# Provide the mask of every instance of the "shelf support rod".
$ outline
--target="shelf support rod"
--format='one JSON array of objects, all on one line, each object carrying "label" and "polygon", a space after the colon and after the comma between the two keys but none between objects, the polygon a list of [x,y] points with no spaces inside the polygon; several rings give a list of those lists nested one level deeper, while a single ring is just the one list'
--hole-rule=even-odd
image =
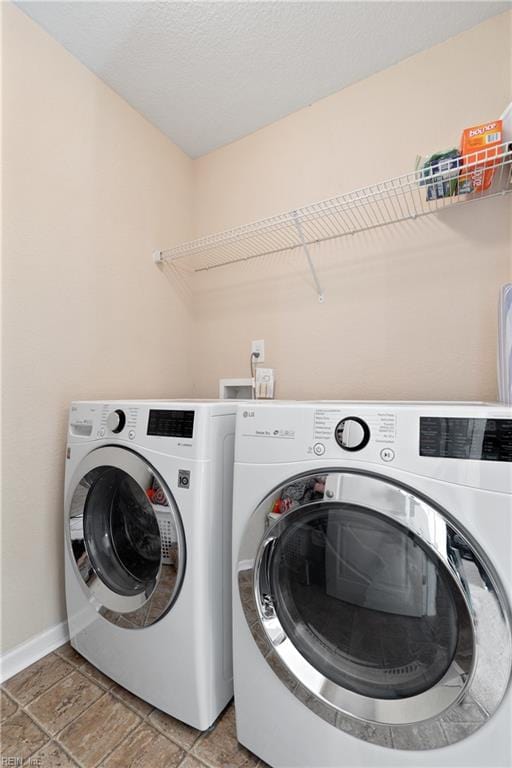
[{"label": "shelf support rod", "polygon": [[321,287],[309,249],[308,245],[305,239],[302,227],[296,211],[293,211],[293,217],[296,229],[308,263],[318,295],[318,299],[320,303],[324,303],[325,299],[324,293]]}]

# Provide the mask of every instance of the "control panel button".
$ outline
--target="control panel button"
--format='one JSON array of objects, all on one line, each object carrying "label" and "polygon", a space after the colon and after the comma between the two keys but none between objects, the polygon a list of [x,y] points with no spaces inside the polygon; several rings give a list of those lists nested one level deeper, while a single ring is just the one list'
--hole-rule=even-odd
[{"label": "control panel button", "polygon": [[120,409],[117,409],[109,414],[106,421],[107,427],[110,431],[116,434],[120,433],[123,429],[125,425],[126,421],[126,417],[124,412]]},{"label": "control panel button", "polygon": [[98,437],[102,438],[103,437],[105,436],[105,430],[104,428],[100,428],[98,432]]},{"label": "control panel button", "polygon": [[323,443],[317,442],[313,447],[313,451],[317,456],[321,456],[325,454],[325,446]]},{"label": "control panel button", "polygon": [[339,422],[335,429],[335,438],[339,446],[347,451],[357,451],[362,449],[368,444],[370,437],[370,430],[365,421],[357,417],[347,417]]},{"label": "control panel button", "polygon": [[135,437],[135,430],[131,429],[128,433],[128,435],[129,439],[133,440]]},{"label": "control panel button", "polygon": [[383,461],[388,462],[392,461],[395,457],[395,452],[390,448],[383,448],[380,452],[380,456]]}]

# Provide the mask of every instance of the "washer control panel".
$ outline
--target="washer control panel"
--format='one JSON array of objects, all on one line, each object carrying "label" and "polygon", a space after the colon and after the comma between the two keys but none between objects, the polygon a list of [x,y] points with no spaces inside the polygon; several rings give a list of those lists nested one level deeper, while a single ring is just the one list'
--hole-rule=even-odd
[{"label": "washer control panel", "polygon": [[81,442],[86,440],[101,441],[110,444],[124,443],[136,450],[142,446],[166,453],[194,458],[209,455],[211,450],[210,444],[204,434],[204,425],[209,423],[210,416],[227,414],[232,417],[234,413],[229,410],[232,406],[213,408],[200,406],[196,409],[191,407],[189,402],[173,401],[76,401],[70,406],[68,437],[71,442]]},{"label": "washer control panel", "polygon": [[354,458],[365,449],[370,449],[379,457],[378,461],[387,462],[395,460],[395,450],[390,448],[396,444],[397,428],[397,416],[395,411],[382,408],[366,413],[359,413],[354,409],[345,414],[337,408],[327,406],[323,408],[317,408],[314,412],[312,441],[306,452],[320,457],[324,455],[337,456],[354,454]]}]

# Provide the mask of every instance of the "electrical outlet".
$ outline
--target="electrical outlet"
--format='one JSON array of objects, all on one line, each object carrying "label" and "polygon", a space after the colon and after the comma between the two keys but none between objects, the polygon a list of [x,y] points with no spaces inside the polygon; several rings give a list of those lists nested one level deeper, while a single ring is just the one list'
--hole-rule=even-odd
[{"label": "electrical outlet", "polygon": [[264,340],[256,340],[252,341],[252,345],[251,350],[252,353],[259,353],[259,357],[256,360],[258,364],[264,362]]}]

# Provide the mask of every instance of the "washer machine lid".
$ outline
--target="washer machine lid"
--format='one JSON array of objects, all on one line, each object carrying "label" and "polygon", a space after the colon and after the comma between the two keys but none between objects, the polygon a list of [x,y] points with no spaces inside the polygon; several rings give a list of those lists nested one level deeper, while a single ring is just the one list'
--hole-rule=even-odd
[{"label": "washer machine lid", "polygon": [[123,447],[109,446],[95,449],[79,464],[71,484],[66,517],[67,542],[77,575],[88,597],[106,620],[126,629],[138,629],[155,623],[169,611],[177,597],[184,577],[186,548],[183,527],[176,503],[164,480],[150,464],[137,453]]}]

